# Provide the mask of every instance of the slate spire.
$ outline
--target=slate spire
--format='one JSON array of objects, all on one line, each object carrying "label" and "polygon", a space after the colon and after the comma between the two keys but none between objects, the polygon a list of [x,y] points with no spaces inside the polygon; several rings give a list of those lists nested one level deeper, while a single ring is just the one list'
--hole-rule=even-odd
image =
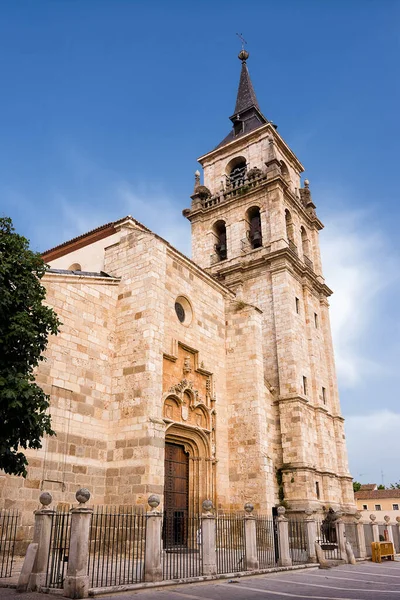
[{"label": "slate spire", "polygon": [[234,114],[241,113],[253,106],[260,110],[254,90],[247,67],[247,60],[249,56],[249,53],[243,49],[239,54],[238,57],[242,62],[241,72]]},{"label": "slate spire", "polygon": [[242,49],[238,56],[242,63],[241,73],[240,78],[234,114],[230,118],[233,124],[233,129],[216,148],[220,147],[232,141],[238,137],[243,136],[269,122],[261,112],[251,80],[247,66],[247,61],[249,54],[246,50]]}]

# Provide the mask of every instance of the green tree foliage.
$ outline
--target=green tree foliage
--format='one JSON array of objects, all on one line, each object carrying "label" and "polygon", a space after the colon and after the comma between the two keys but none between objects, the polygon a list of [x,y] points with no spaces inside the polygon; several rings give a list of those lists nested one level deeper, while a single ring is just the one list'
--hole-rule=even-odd
[{"label": "green tree foliage", "polygon": [[11,219],[7,218],[0,218],[0,468],[9,474],[26,476],[27,459],[21,449],[31,448],[36,449],[41,448],[41,439],[44,434],[54,435],[51,426],[50,416],[46,414],[49,404],[49,398],[34,380],[34,370],[44,358],[43,353],[46,349],[49,334],[57,334],[60,323],[54,311],[44,304],[46,292],[40,281],[47,269],[40,255],[29,250],[29,241],[15,232]]},{"label": "green tree foliage", "polygon": [[377,486],[377,490],[384,490],[387,488],[382,484],[381,484]]},{"label": "green tree foliage", "polygon": [[389,489],[400,489],[400,480],[399,482],[391,483],[389,487]]},{"label": "green tree foliage", "polygon": [[356,481],[353,481],[353,490],[354,492],[358,492],[359,491],[361,487],[361,483]]}]

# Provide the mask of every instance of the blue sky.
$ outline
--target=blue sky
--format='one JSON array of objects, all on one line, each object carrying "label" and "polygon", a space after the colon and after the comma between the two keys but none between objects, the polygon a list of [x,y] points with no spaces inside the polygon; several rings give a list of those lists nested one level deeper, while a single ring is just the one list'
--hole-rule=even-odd
[{"label": "blue sky", "polygon": [[400,319],[398,314],[400,247],[398,234],[400,107],[399,51],[400,47],[400,2],[396,0],[339,0],[179,1],[67,0],[22,0],[1,4],[0,35],[0,212],[13,218],[17,230],[27,236],[36,250],[44,250],[89,229],[130,214],[189,254],[190,226],[180,212],[189,205],[197,157],[213,148],[229,131],[240,71],[238,31],[248,40],[250,73],[263,114],[279,125],[279,132],[304,164],[319,215],[326,227],[321,236],[326,281],[334,290],[331,313],[343,413],[346,417],[351,472],[356,479],[381,483],[399,480],[400,430],[399,382],[400,374]]}]

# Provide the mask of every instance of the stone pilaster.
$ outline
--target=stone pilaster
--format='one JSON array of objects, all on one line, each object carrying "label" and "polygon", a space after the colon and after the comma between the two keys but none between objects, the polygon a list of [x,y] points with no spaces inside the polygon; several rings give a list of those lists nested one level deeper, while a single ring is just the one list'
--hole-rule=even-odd
[{"label": "stone pilaster", "polygon": [[201,518],[201,536],[203,565],[203,575],[217,575],[216,552],[216,520],[215,515],[211,513],[213,505],[211,500],[205,500],[202,505],[203,511]]},{"label": "stone pilaster", "polygon": [[84,598],[88,597],[89,585],[88,564],[89,552],[89,539],[90,527],[93,509],[84,507],[84,503],[88,501],[90,497],[89,490],[82,488],[76,492],[76,498],[79,503],[79,507],[71,509],[71,525],[70,544],[67,573],[64,583],[64,595],[70,598]]},{"label": "stone pilaster", "polygon": [[292,565],[292,560],[290,555],[289,538],[289,526],[288,519],[284,516],[285,512],[284,507],[278,507],[278,515],[277,521],[278,527],[279,549],[279,560],[278,562],[279,566],[284,566],[284,567]]},{"label": "stone pilaster", "polygon": [[38,591],[45,586],[49,553],[53,518],[55,511],[47,507],[52,503],[52,496],[47,492],[43,492],[39,498],[42,508],[34,512],[35,520],[33,542],[38,544],[38,547],[31,574],[29,578],[28,589],[34,591]]},{"label": "stone pilaster", "polygon": [[148,503],[152,509],[147,515],[146,537],[145,560],[145,581],[149,582],[162,581],[161,545],[162,514],[156,510],[160,503],[160,499],[156,494],[152,494],[148,499]]},{"label": "stone pilaster", "polygon": [[245,532],[246,560],[246,570],[257,570],[259,567],[259,563],[257,553],[256,524],[256,518],[251,514],[255,507],[250,503],[245,503],[244,509],[246,512],[244,524]]}]

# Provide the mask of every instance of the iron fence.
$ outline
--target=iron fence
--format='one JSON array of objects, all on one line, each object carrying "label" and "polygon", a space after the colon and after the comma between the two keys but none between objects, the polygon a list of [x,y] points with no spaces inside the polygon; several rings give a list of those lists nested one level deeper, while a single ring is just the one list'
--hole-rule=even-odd
[{"label": "iron fence", "polygon": [[49,553],[46,580],[46,587],[55,588],[63,588],[64,581],[66,574],[69,552],[70,536],[71,514],[67,508],[63,508],[56,511],[52,518],[52,522]]},{"label": "iron fence", "polygon": [[256,536],[257,556],[259,564],[259,568],[263,569],[276,566],[279,556],[278,539],[274,521],[272,518],[261,515],[256,515]]},{"label": "iron fence", "polygon": [[217,515],[216,522],[216,542],[217,564],[217,570],[218,574],[245,571],[247,567],[246,562],[245,537],[244,528],[244,520],[242,516],[231,514]]},{"label": "iron fence", "polygon": [[327,524],[322,521],[316,521],[317,533],[317,541],[321,547],[324,552],[325,558],[332,560],[338,560],[341,558],[337,541],[336,527],[334,523]]},{"label": "iron fence", "polygon": [[11,577],[13,564],[17,526],[19,517],[19,511],[12,509],[4,510],[0,510],[0,578]]},{"label": "iron fence", "polygon": [[289,537],[289,550],[293,565],[294,564],[302,564],[308,562],[307,538],[306,523],[304,520],[295,520],[289,519],[288,523]]},{"label": "iron fence", "polygon": [[202,575],[202,548],[201,521],[199,516],[189,516],[185,511],[179,510],[164,513],[163,524],[163,559],[162,563],[164,580],[170,580],[194,577]]},{"label": "iron fence", "polygon": [[125,584],[144,582],[145,543],[146,537],[146,515],[140,507],[105,507],[99,506],[94,511],[91,522],[89,542],[89,555],[88,570],[90,587],[107,587]]},{"label": "iron fence", "polygon": [[358,536],[357,527],[356,523],[345,522],[345,535],[346,539],[350,544],[352,548],[355,558],[360,558],[360,550]]},{"label": "iron fence", "polygon": [[[385,524],[380,524],[378,525],[379,535],[379,539],[380,541],[384,541],[389,539],[387,529],[387,525]],[[384,532],[386,531],[387,533]]]},{"label": "iron fence", "polygon": [[373,541],[372,527],[370,523],[365,523],[364,526],[364,534],[365,538],[366,552],[367,556],[372,556],[372,553],[371,544]]}]

